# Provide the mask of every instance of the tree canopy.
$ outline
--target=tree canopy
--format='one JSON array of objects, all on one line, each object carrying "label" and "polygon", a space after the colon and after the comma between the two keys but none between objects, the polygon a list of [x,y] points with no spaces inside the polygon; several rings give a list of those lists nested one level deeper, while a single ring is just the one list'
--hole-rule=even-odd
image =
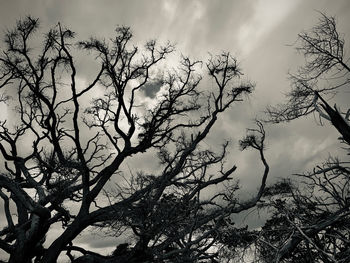
[{"label": "tree canopy", "polygon": [[[291,87],[285,102],[275,106],[267,106],[266,122],[255,120],[255,127],[247,129],[246,136],[239,141],[240,150],[253,149],[260,164],[253,167],[260,173],[257,190],[245,198],[239,195],[241,186],[234,175],[238,166],[228,156],[232,145],[223,139],[222,144],[212,148],[205,142],[223,114],[236,114],[235,105],[243,102],[254,91],[254,84],[242,78],[243,73],[236,58],[227,52],[211,56],[205,63],[182,55],[177,69],[166,69],[166,65],[175,51],[175,46],[169,43],[161,45],[155,40],[148,41],[143,46],[134,44],[131,28],[119,25],[110,39],[91,38],[87,40],[77,40],[75,32],[59,23],[42,36],[40,43],[33,38],[39,35],[39,20],[30,16],[18,21],[14,28],[6,32],[0,56],[0,102],[7,110],[7,120],[0,120],[0,193],[4,226],[0,231],[0,250],[8,255],[9,263],[56,262],[63,257],[70,262],[245,262],[249,259],[254,262],[348,262],[350,258],[350,169],[348,160],[350,139],[350,109],[342,110],[330,102],[349,87],[350,72],[344,39],[337,29],[336,18],[320,13],[319,23],[312,28],[299,34],[296,49],[305,59],[305,64],[290,75]],[[318,116],[321,123],[329,123],[338,131],[343,159],[332,154],[327,160],[308,171],[268,184],[270,167],[265,157],[266,139],[265,124],[293,121],[311,114]],[[78,245],[76,239],[79,234],[96,229],[125,241],[116,244],[113,253],[102,255]],[[233,220],[235,216],[253,209],[268,211],[266,220],[260,228],[238,227]],[[129,160],[139,161],[145,154],[151,154],[153,163],[158,168],[152,171],[126,165]],[[85,65],[78,64],[82,55],[93,62],[94,74],[88,74],[86,83],[79,80]],[[146,96],[151,97],[152,103],[145,102]]]},{"label": "tree canopy", "polygon": [[[132,31],[126,26],[117,27],[114,36],[108,40],[93,37],[85,41],[76,41],[74,32],[59,23],[44,35],[40,48],[32,46],[32,41],[38,30],[39,20],[31,17],[18,21],[15,28],[6,32],[0,60],[0,76],[1,102],[7,105],[11,119],[0,121],[0,146],[3,168],[0,175],[0,194],[7,223],[0,233],[0,248],[9,255],[9,262],[56,262],[59,256],[66,254],[71,262],[87,262],[91,260],[102,262],[209,262],[217,259],[219,246],[218,230],[231,216],[254,207],[262,196],[269,170],[264,154],[265,131],[261,123],[257,121],[257,128],[249,130],[247,137],[241,140],[242,147],[255,149],[262,163],[261,182],[258,190],[251,199],[242,201],[234,195],[238,187],[232,176],[237,167],[225,158],[230,145],[225,141],[217,153],[202,143],[221,115],[253,91],[254,84],[240,80],[241,72],[237,60],[228,53],[212,56],[205,64],[207,74],[215,84],[211,90],[202,89],[201,62],[182,57],[178,70],[168,70],[160,80],[155,72],[175,49],[170,43],[162,46],[152,39],[143,46],[132,45]],[[74,238],[91,227],[108,228],[117,236],[128,235],[133,238],[125,244],[116,244],[114,255],[101,255],[74,245]],[[122,166],[127,159],[135,158],[147,152],[153,152],[159,167],[156,174],[150,174],[140,171],[136,173],[123,170]],[[89,84],[83,85],[78,81],[77,50],[88,53],[99,65]],[[147,107],[140,103],[141,91],[156,82],[162,84],[162,90],[154,105]],[[220,192],[211,194],[207,189],[218,184],[227,186]],[[111,180],[117,180],[112,196],[105,188]],[[53,236],[52,231],[59,226],[63,232],[60,236]],[[46,242],[47,235],[55,240],[50,243]]]},{"label": "tree canopy", "polygon": [[275,107],[268,107],[269,121],[273,122],[290,121],[313,113],[318,116],[321,123],[326,122],[331,124],[338,132],[340,142],[339,149],[346,154],[343,159],[332,154],[323,164],[316,165],[311,171],[297,174],[290,180],[284,180],[266,189],[265,194],[265,202],[262,207],[272,208],[272,215],[263,227],[259,237],[257,240],[262,262],[348,262],[350,258],[349,242],[350,238],[350,209],[350,187],[350,169],[348,160],[350,139],[350,125],[349,121],[350,109],[343,111],[335,104],[333,108],[327,101],[339,94],[344,94],[349,87],[350,73],[349,60],[344,49],[344,40],[337,30],[335,18],[321,13],[319,21],[314,27],[307,31],[300,33],[296,48],[305,58],[305,65],[299,68],[296,74],[291,74],[291,89],[287,96],[287,101]]}]

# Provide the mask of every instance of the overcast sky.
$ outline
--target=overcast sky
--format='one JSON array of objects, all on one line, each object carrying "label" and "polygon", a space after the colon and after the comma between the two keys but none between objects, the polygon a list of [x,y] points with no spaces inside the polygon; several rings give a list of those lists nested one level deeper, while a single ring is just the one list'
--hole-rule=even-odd
[{"label": "overcast sky", "polygon": [[[270,104],[275,104],[283,100],[283,93],[289,89],[287,73],[294,70],[303,63],[303,58],[297,54],[291,45],[295,42],[298,33],[315,25],[319,16],[317,10],[337,17],[339,31],[345,34],[346,48],[350,54],[350,0],[344,0],[287,0],[260,0],[222,1],[210,0],[204,1],[178,0],[117,1],[69,0],[0,0],[0,32],[12,27],[17,19],[29,14],[40,19],[42,32],[60,22],[75,31],[79,40],[92,36],[105,37],[111,36],[116,25],[129,25],[135,36],[135,43],[141,43],[154,38],[164,42],[168,40],[177,44],[177,53],[204,60],[208,57],[208,52],[214,54],[224,51],[229,51],[237,58],[246,77],[256,84],[256,90],[247,102],[234,108],[219,121],[218,127],[205,142],[209,145],[215,145],[219,138],[232,139],[232,147],[237,148],[237,142],[244,133],[246,128],[252,125],[252,118],[263,117],[263,109]],[[329,154],[334,152],[339,145],[337,132],[327,123],[322,127],[311,117],[282,125],[267,126],[268,145],[266,154],[271,166],[271,179],[278,177],[287,177],[296,172],[301,172],[326,158]],[[232,159],[238,166],[237,174],[246,190],[252,190],[256,187],[254,183],[260,174],[255,153],[239,153],[232,149]],[[108,240],[84,238],[79,240],[87,246],[104,248],[116,244]],[[336,105],[345,106],[349,98],[348,94]],[[209,89],[212,83],[207,83]]]}]

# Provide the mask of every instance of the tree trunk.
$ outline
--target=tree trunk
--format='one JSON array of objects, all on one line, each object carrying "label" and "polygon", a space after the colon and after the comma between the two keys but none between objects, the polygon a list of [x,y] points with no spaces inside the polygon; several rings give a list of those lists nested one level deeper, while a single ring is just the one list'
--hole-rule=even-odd
[{"label": "tree trunk", "polygon": [[26,246],[26,247],[19,246],[17,249],[15,249],[14,253],[11,254],[8,262],[11,263],[32,263],[31,258],[30,253],[31,255],[31,249]]},{"label": "tree trunk", "polygon": [[73,222],[63,233],[60,237],[55,240],[45,252],[41,261],[43,263],[56,263],[57,259],[64,248],[83,230],[88,226],[88,220],[83,220],[79,218],[83,217],[78,215],[76,219]]},{"label": "tree trunk", "polygon": [[23,230],[18,239],[16,245],[15,251],[11,254],[9,259],[9,263],[32,263],[31,259],[36,256],[40,256],[43,250],[42,245],[45,239],[45,236],[50,226],[47,223],[47,219],[51,217],[49,213],[44,217],[40,217],[37,215],[32,215],[31,220],[31,224],[28,230],[26,231]]}]

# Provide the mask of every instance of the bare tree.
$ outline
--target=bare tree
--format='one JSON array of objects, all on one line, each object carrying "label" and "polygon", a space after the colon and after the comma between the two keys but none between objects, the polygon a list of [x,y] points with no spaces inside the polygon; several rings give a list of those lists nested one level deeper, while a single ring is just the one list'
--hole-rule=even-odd
[{"label": "bare tree", "polygon": [[290,75],[292,86],[291,90],[287,95],[287,102],[274,107],[268,107],[267,111],[270,117],[270,121],[276,123],[283,121],[289,121],[314,112],[318,113],[321,118],[331,121],[332,125],[339,131],[345,141],[350,144],[350,132],[349,123],[350,109],[343,113],[335,105],[333,109],[322,96],[332,96],[336,93],[344,89],[348,88],[349,80],[350,68],[348,64],[349,58],[345,58],[344,41],[341,34],[337,31],[335,18],[327,16],[321,12],[321,16],[317,25],[310,30],[299,34],[299,45],[296,49],[305,57],[306,61],[304,66],[299,68],[298,72]]},{"label": "bare tree", "polygon": [[[337,157],[331,157],[322,165],[316,166],[312,171],[297,175],[297,180],[280,182],[266,189],[262,207],[272,209],[272,215],[266,223],[261,232],[256,235],[257,241],[255,245],[259,259],[263,262],[348,262],[350,258],[350,252],[349,248],[350,240],[349,210],[350,206],[349,171],[349,161],[340,161]],[[306,63],[295,75],[291,75],[292,89],[288,94],[286,103],[268,109],[271,122],[289,121],[315,112],[320,116],[320,120],[328,120],[338,131],[341,135],[341,139],[347,147],[350,143],[349,109],[345,112],[341,112],[336,106],[332,107],[326,101],[326,97],[341,92],[349,87],[349,79],[350,69],[345,58],[344,41],[337,31],[335,18],[322,14],[318,24],[309,31],[299,34],[300,45],[296,48],[306,57]]]},{"label": "bare tree", "polygon": [[263,262],[348,262],[350,258],[349,241],[350,243],[350,226],[349,195],[350,191],[349,184],[349,171],[348,163],[343,163],[335,159],[330,159],[322,166],[318,166],[314,171],[297,175],[303,179],[302,183],[296,184],[289,181],[282,181],[271,187],[266,188],[263,206],[272,209],[272,215],[268,220],[257,237],[257,242],[258,258]]},{"label": "bare tree", "polygon": [[[248,82],[238,83],[241,73],[236,60],[227,53],[212,57],[206,65],[209,75],[215,82],[214,89],[206,92],[199,87],[202,77],[197,73],[200,62],[183,58],[178,71],[171,71],[161,80],[163,92],[154,107],[147,109],[139,106],[139,97],[142,89],[154,80],[154,71],[175,48],[171,45],[160,46],[154,41],[148,41],[144,47],[131,46],[132,33],[128,27],[117,27],[115,36],[108,41],[94,38],[74,44],[75,33],[59,24],[47,33],[40,49],[31,47],[31,41],[38,27],[38,20],[29,17],[17,22],[16,27],[5,34],[5,45],[0,58],[0,74],[1,101],[7,103],[13,121],[0,121],[0,149],[4,166],[0,176],[0,192],[7,224],[0,232],[0,248],[9,254],[9,262],[55,262],[64,250],[72,261],[87,262],[88,258],[105,262],[118,258],[120,262],[140,262],[140,254],[144,261],[177,262],[209,261],[215,258],[216,231],[231,214],[243,211],[255,206],[262,195],[269,169],[263,150],[265,133],[261,124],[243,141],[244,147],[252,147],[258,151],[264,168],[259,192],[251,200],[241,201],[234,194],[237,189],[236,183],[229,183],[236,168],[225,159],[228,143],[223,143],[221,152],[214,152],[203,145],[203,141],[212,129],[220,114],[252,92],[254,86]],[[102,256],[73,244],[76,237],[90,226],[106,228],[112,226],[115,235],[133,234],[134,238],[130,244],[120,244],[112,256]],[[159,156],[158,174],[146,174],[141,172],[127,176],[121,167],[129,158],[136,158],[147,151],[152,151]],[[73,56],[78,49],[92,53],[100,65],[90,83],[85,86],[78,82],[79,69]],[[113,196],[104,194],[106,184],[114,176],[118,178]],[[45,242],[47,235],[53,237],[52,230],[60,222],[63,230],[50,245]],[[227,187],[226,191],[210,194],[210,186],[225,183]],[[76,260],[73,251],[86,255]],[[121,185],[121,178],[125,178],[130,185]],[[97,97],[95,90],[103,90],[103,95]]]}]

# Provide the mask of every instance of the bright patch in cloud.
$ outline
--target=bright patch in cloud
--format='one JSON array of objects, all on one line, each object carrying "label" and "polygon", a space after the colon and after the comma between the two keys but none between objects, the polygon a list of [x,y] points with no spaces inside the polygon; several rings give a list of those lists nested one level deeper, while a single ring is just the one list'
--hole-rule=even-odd
[{"label": "bright patch in cloud", "polygon": [[163,1],[162,2],[162,7],[163,9],[166,13],[168,18],[172,20],[174,17],[176,13],[176,10],[178,5],[178,1],[172,0],[165,0]]},{"label": "bright patch in cloud", "polygon": [[3,121],[7,119],[7,105],[3,103],[0,103],[0,121]]},{"label": "bright patch in cloud", "polygon": [[266,37],[274,28],[278,26],[297,5],[300,0],[291,1],[271,0],[258,0],[255,6],[255,12],[251,19],[241,26],[239,31],[239,35],[238,42],[243,54],[246,55],[256,47],[262,39]]}]

